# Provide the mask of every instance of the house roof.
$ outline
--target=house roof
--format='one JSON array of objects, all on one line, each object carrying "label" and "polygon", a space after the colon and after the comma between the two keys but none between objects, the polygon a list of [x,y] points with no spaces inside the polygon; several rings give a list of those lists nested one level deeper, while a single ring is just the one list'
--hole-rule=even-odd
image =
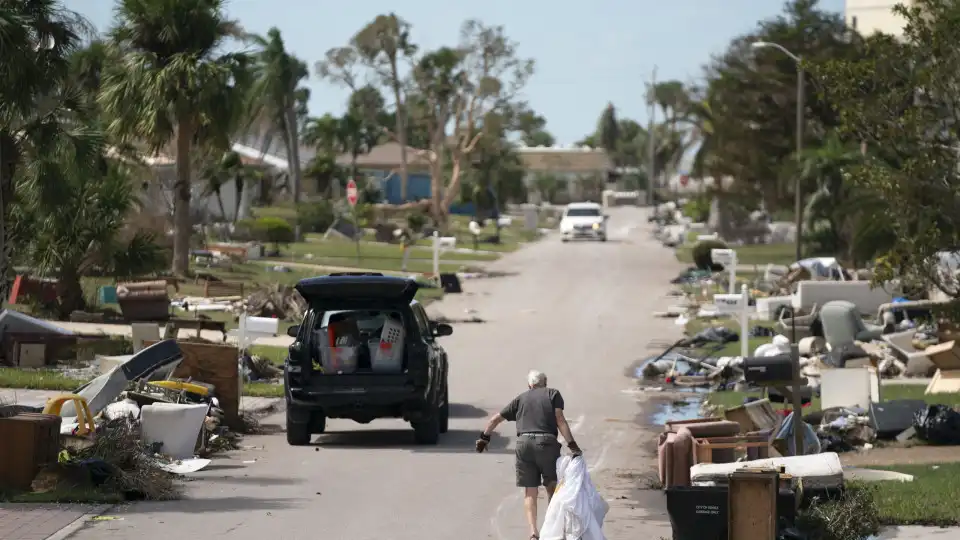
[{"label": "house roof", "polygon": [[536,172],[561,172],[584,173],[595,173],[599,171],[611,171],[614,167],[612,160],[604,149],[581,146],[526,147],[522,146],[517,149],[524,167],[528,170]]},{"label": "house roof", "polygon": [[[142,162],[144,164],[151,167],[158,166],[168,166],[176,164],[176,159],[162,152],[157,152],[152,155],[146,153],[142,153],[139,158]],[[105,154],[108,158],[126,161],[133,161],[124,156],[116,147],[111,146],[106,148]]]},{"label": "house roof", "polygon": [[239,143],[232,144],[232,150],[238,154],[244,164],[264,164],[282,171],[286,172],[289,167],[286,159],[277,156],[270,153],[266,153],[246,145]]},{"label": "house roof", "polygon": [[[357,166],[362,168],[390,170],[400,167],[402,163],[401,156],[401,145],[391,141],[372,148],[370,152],[357,157]],[[429,161],[423,151],[407,146],[407,165],[415,167],[429,167]],[[348,154],[343,154],[336,158],[337,165],[348,166],[352,164],[352,156]]]}]

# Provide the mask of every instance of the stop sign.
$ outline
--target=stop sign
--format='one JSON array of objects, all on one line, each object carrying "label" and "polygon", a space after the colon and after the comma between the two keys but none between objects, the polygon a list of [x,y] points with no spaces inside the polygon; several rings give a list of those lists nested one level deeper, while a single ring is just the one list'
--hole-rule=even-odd
[{"label": "stop sign", "polygon": [[346,189],[346,195],[348,202],[351,206],[355,206],[358,201],[358,192],[357,185],[355,181],[351,179],[348,183]]}]

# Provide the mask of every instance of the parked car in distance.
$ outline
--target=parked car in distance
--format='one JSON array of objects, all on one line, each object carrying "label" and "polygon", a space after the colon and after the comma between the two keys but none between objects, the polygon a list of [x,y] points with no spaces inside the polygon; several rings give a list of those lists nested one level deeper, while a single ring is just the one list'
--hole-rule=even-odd
[{"label": "parked car in distance", "polygon": [[449,419],[448,358],[437,338],[452,335],[451,325],[430,321],[422,305],[414,299],[419,286],[415,280],[376,273],[338,273],[327,276],[302,279],[295,288],[307,302],[308,308],[301,323],[288,329],[288,335],[295,338],[284,366],[287,440],[290,445],[308,445],[314,434],[324,433],[327,418],[347,418],[366,424],[377,418],[400,418],[411,423],[418,444],[438,444],[439,434],[447,432]]},{"label": "parked car in distance", "polygon": [[609,216],[603,214],[601,205],[590,202],[580,202],[567,205],[560,220],[561,237],[563,242],[575,239],[585,239],[607,241],[607,221]]}]

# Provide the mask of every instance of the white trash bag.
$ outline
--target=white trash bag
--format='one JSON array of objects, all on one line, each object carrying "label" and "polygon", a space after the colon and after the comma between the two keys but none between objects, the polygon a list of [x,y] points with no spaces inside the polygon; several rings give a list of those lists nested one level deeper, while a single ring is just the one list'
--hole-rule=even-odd
[{"label": "white trash bag", "polygon": [[547,509],[543,526],[540,532],[540,540],[606,540],[602,528],[603,521],[609,509],[608,503],[600,496],[591,480],[583,457],[563,456],[557,460],[558,484],[553,497]]}]

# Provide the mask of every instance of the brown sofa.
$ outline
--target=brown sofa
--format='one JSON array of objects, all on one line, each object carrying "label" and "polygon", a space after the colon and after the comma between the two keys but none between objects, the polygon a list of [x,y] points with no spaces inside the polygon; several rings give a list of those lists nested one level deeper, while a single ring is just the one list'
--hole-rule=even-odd
[{"label": "brown sofa", "polygon": [[[695,447],[697,439],[708,439],[716,437],[731,437],[740,433],[740,425],[736,422],[715,418],[705,418],[687,421],[668,422],[665,426],[665,431],[660,435],[658,443],[658,465],[660,482],[664,488],[675,486],[686,486],[690,484],[690,467],[696,463]],[[711,451],[712,462],[723,463],[734,461],[736,449],[732,448],[719,448]]]}]

